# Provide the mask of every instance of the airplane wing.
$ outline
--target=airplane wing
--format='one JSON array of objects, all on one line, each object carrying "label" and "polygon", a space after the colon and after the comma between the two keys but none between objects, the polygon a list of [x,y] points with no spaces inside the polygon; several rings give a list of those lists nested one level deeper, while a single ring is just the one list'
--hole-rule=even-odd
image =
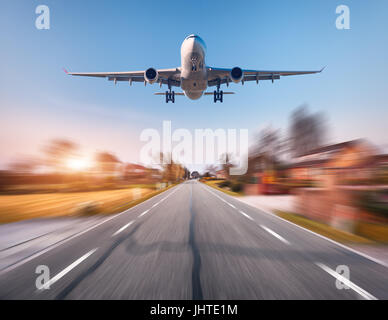
[{"label": "airplane wing", "polygon": [[[133,81],[134,82],[140,82],[145,83],[146,81],[144,75],[146,71],[135,71],[113,72],[99,72],[87,73],[85,72],[81,73],[71,72],[67,72],[65,69],[66,74],[74,76],[90,77],[105,78],[116,83],[116,82],[121,81],[129,82],[131,85]],[[180,87],[180,68],[174,68],[172,69],[164,69],[158,70],[159,76],[158,82],[161,86],[164,84],[173,86]]]},{"label": "airplane wing", "polygon": [[[242,82],[252,81],[256,81],[257,83],[262,80],[278,80],[283,76],[303,75],[321,73],[324,69],[316,71],[286,71],[264,70],[243,70],[244,76]],[[215,86],[219,84],[228,84],[231,82],[230,75],[232,69],[220,68],[216,68],[208,67],[208,87]]]}]

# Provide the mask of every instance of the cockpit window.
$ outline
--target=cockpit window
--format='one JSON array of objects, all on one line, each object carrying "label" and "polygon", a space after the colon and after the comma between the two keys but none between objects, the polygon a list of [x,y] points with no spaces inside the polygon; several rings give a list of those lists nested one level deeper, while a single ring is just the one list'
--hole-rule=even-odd
[{"label": "cockpit window", "polygon": [[195,35],[191,35],[187,37],[186,40],[193,38],[199,38],[199,37]]},{"label": "cockpit window", "polygon": [[198,36],[193,34],[194,35],[190,35],[184,40],[192,39],[196,39],[196,41],[200,42],[205,50],[207,50],[207,46],[206,45],[202,38]]}]

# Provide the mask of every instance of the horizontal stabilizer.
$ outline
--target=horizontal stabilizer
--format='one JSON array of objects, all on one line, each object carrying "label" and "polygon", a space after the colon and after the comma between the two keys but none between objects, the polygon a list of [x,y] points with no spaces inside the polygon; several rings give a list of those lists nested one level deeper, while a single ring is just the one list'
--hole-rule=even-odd
[{"label": "horizontal stabilizer", "polygon": [[[224,95],[232,95],[236,93],[233,92],[223,92]],[[207,96],[210,95],[214,95],[214,92],[207,92],[203,94]]]},{"label": "horizontal stabilizer", "polygon": [[[184,96],[185,94],[184,93],[176,92],[175,91],[175,96]],[[164,96],[167,94],[165,93],[156,93],[154,95],[160,96]]]}]

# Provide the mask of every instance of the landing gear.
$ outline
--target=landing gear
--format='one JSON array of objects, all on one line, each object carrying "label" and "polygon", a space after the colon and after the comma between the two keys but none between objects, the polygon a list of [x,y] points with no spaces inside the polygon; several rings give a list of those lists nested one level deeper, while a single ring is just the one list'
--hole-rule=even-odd
[{"label": "landing gear", "polygon": [[166,91],[166,103],[173,102],[171,103],[175,103],[175,92],[170,90],[171,91]]},{"label": "landing gear", "polygon": [[168,85],[169,91],[166,91],[166,102],[167,104],[171,101],[174,105],[175,101],[175,92],[173,91],[172,90],[170,82],[170,80],[168,80]]},{"label": "landing gear", "polygon": [[223,96],[224,92],[221,90],[220,92],[220,80],[217,85],[217,91],[214,91],[214,103],[217,103],[217,101],[221,101],[219,102],[223,103]]},{"label": "landing gear", "polygon": [[214,103],[217,103],[217,101],[221,101],[219,102],[223,103],[223,91],[214,91]]}]

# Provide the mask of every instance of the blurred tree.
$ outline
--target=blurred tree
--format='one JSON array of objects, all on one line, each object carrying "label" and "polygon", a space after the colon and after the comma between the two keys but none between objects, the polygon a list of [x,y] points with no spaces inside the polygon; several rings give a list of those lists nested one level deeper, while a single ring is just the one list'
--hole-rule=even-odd
[{"label": "blurred tree", "polygon": [[291,124],[289,130],[289,150],[293,157],[300,157],[317,148],[321,147],[326,142],[326,128],[324,124],[324,117],[321,113],[310,114],[307,106],[301,106],[292,113],[291,120]]},{"label": "blurred tree", "polygon": [[71,157],[75,155],[78,149],[78,145],[69,140],[63,139],[56,139],[51,141],[47,147],[45,147],[44,151],[46,155],[46,165],[51,168],[56,172],[62,172],[66,171],[66,161]]},{"label": "blurred tree", "polygon": [[10,170],[16,173],[25,174],[32,174],[34,171],[38,166],[39,165],[37,160],[33,159],[24,159],[22,160],[16,161],[10,164],[9,167]]},{"label": "blurred tree", "polygon": [[222,170],[223,170],[227,180],[231,179],[230,178],[230,169],[234,167],[234,165],[232,162],[232,157],[230,154],[226,153],[222,156],[221,162],[222,163]]},{"label": "blurred tree", "polygon": [[95,159],[98,171],[102,174],[111,176],[116,175],[118,169],[121,162],[114,154],[107,152],[100,152],[96,154]]},{"label": "blurred tree", "polygon": [[185,169],[184,178],[185,179],[187,180],[190,179],[191,173],[185,166],[184,171]]},{"label": "blurred tree", "polygon": [[256,153],[264,157],[270,163],[268,164],[273,164],[277,162],[284,151],[284,144],[281,138],[280,130],[276,130],[269,126],[269,127],[265,128],[261,130],[258,136],[258,143],[256,149]]},{"label": "blurred tree", "polygon": [[207,177],[212,177],[216,176],[217,172],[217,167],[214,165],[210,165],[206,167],[205,174],[207,174]]},{"label": "blurred tree", "polygon": [[186,173],[185,169],[181,164],[175,163],[172,159],[171,154],[162,154],[161,152],[162,169],[163,175],[163,180],[166,182],[174,182],[179,181],[179,180],[184,178]]}]

